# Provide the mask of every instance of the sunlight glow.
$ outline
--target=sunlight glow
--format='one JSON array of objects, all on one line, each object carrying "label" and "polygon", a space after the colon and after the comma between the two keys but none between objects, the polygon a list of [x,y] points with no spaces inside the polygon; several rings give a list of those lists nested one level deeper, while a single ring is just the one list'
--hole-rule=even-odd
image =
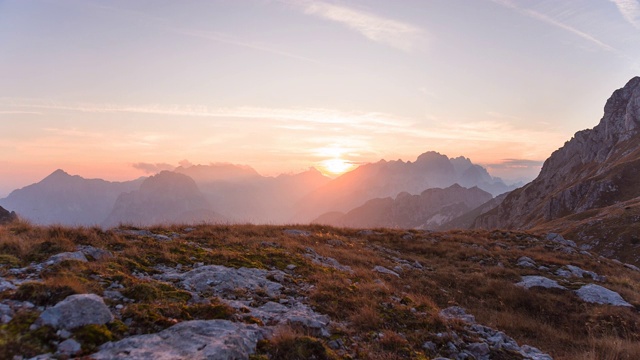
[{"label": "sunlight glow", "polygon": [[346,160],[338,158],[329,159],[322,162],[322,167],[328,172],[336,175],[341,174],[351,169],[354,165],[350,162]]}]

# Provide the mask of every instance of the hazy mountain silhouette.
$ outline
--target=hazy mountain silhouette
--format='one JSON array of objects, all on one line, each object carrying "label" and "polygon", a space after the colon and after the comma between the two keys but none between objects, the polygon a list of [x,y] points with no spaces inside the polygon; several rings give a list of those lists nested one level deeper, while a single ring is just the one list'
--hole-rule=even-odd
[{"label": "hazy mountain silhouette", "polygon": [[491,194],[476,187],[468,189],[455,184],[445,189],[437,188],[427,189],[419,195],[412,195],[406,192],[402,192],[394,199],[390,197],[373,199],[358,207],[344,214],[337,212],[331,212],[317,218],[313,223],[317,223],[343,227],[369,228],[374,227],[403,228],[428,229],[433,230],[445,223],[466,213],[491,199]]},{"label": "hazy mountain silhouette", "polygon": [[277,223],[289,222],[294,215],[294,204],[304,196],[331,180],[314,168],[298,174],[283,174],[276,177],[270,177],[260,176],[252,167],[229,164],[214,164],[187,167],[179,167],[174,171],[191,176],[216,210],[230,220],[234,222]]},{"label": "hazy mountain silhouette", "polygon": [[171,223],[180,223],[223,222],[224,218],[214,212],[211,206],[192,178],[183,174],[167,171],[163,171],[158,174],[148,178],[143,182],[138,190],[122,194],[118,198],[110,214],[103,224],[108,227],[123,224],[129,224],[143,226]]},{"label": "hazy mountain silhouette", "polygon": [[0,200],[0,205],[13,210],[22,217],[37,224],[43,224],[94,225],[99,224],[109,215],[118,196],[122,193],[137,189],[144,179],[122,182],[110,182],[99,179],[86,179],[76,175],[72,176],[62,170],[57,170],[41,181],[11,192],[8,197]]},{"label": "hazy mountain silhouette", "polygon": [[394,161],[388,161],[382,160],[376,163],[366,164],[331,181],[303,199],[298,205],[298,221],[307,222],[322,214],[333,211],[347,212],[371,199],[391,197],[396,197],[399,193],[420,194],[426,189],[435,188],[445,188],[457,183],[467,187],[475,186],[492,194],[497,195],[514,189],[506,185],[501,179],[492,177],[481,166],[473,164],[469,159],[463,157],[451,158],[436,152],[426,152],[418,157],[415,162],[398,160]]},{"label": "hazy mountain silhouette", "polygon": [[634,77],[624,88],[616,90],[606,103],[603,117],[596,127],[578,132],[563,147],[556,151],[546,160],[538,177],[523,187],[510,193],[498,207],[476,219],[475,226],[486,228],[507,228],[555,230],[576,239],[609,255],[617,254],[620,258],[628,255],[630,246],[637,250],[640,239],[640,182],[640,77]]}]

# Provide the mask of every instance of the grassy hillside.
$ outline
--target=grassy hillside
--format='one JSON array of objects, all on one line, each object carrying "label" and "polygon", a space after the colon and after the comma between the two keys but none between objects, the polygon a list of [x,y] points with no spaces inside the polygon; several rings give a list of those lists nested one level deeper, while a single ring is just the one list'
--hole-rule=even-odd
[{"label": "grassy hillside", "polygon": [[[0,358],[11,358],[15,355],[31,356],[52,351],[62,339],[60,334],[47,326],[30,328],[41,311],[72,294],[93,293],[103,296],[117,320],[105,325],[90,325],[74,330],[72,336],[82,344],[82,354],[92,354],[100,344],[137,334],[154,333],[183,321],[195,319],[228,319],[232,321],[268,325],[239,311],[212,293],[204,301],[195,298],[179,284],[153,277],[169,268],[182,272],[206,265],[282,270],[285,274],[286,289],[277,299],[259,291],[248,295],[244,289],[237,289],[237,298],[260,303],[296,298],[331,318],[330,337],[324,337],[301,328],[280,326],[274,337],[259,343],[255,359],[337,358],[380,359],[428,359],[444,353],[453,336],[473,342],[473,335],[460,320],[449,320],[439,315],[440,310],[454,305],[463,307],[481,324],[505,332],[519,343],[534,346],[558,359],[640,359],[640,273],[622,264],[552,242],[532,234],[501,231],[453,231],[441,233],[379,229],[365,231],[317,226],[172,226],[141,229],[124,228],[106,231],[97,228],[35,227],[23,221],[0,226],[0,277],[15,284],[15,288],[0,292],[0,303],[13,305],[29,300],[35,307],[23,306],[8,323],[0,325]],[[632,307],[592,304],[583,301],[572,291],[587,283],[597,283],[620,294]],[[55,254],[78,251],[83,245],[109,251],[86,262],[65,260],[49,265],[44,262]],[[540,275],[556,280],[568,290],[519,287],[515,285],[526,275]],[[573,265],[606,277],[604,282],[589,277],[567,278],[555,274],[566,265]],[[127,301],[108,300],[104,292],[118,289]],[[372,271],[377,265],[395,271],[399,276]],[[518,358],[506,352],[491,352],[492,358]],[[537,264],[530,268],[518,263],[524,255]]]}]

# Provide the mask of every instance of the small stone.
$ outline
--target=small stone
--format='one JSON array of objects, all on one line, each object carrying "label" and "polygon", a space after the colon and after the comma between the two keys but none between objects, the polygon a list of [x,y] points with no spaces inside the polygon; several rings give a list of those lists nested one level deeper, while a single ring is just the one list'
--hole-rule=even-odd
[{"label": "small stone", "polygon": [[528,257],[524,256],[521,256],[517,261],[517,266],[528,268],[534,268],[537,266],[536,265],[535,261]]},{"label": "small stone", "polygon": [[290,264],[286,266],[286,269],[289,270],[293,270],[297,268],[297,266],[293,264]]},{"label": "small stone", "polygon": [[522,281],[516,284],[516,286],[523,287],[527,289],[534,287],[552,288],[567,289],[560,285],[554,280],[541,276],[523,276]]},{"label": "small stone", "polygon": [[74,355],[80,352],[81,350],[81,344],[79,344],[76,340],[72,339],[67,339],[58,345],[58,352],[65,355]]},{"label": "small stone", "polygon": [[435,343],[431,341],[426,341],[422,346],[423,349],[432,353],[435,353],[437,349],[437,347]]},{"label": "small stone", "polygon": [[119,304],[114,307],[119,310],[120,310],[124,308],[125,307],[121,304]]},{"label": "small stone", "polygon": [[56,333],[58,336],[64,339],[66,339],[70,338],[72,334],[68,331],[63,329],[59,330]]},{"label": "small stone", "polygon": [[603,304],[607,304],[617,306],[634,307],[627,302],[617,293],[611,290],[605,288],[599,285],[593,284],[588,284],[575,291],[579,298],[586,302],[592,303]]},{"label": "small stone", "polygon": [[311,235],[312,234],[308,231],[293,229],[288,229],[283,231],[285,235],[296,236],[300,236],[307,237]]},{"label": "small stone", "polygon": [[104,302],[102,298],[94,294],[79,294],[69,296],[54,306],[41,313],[38,321],[45,325],[49,325],[55,328],[66,329],[73,329],[82,326],[92,324],[103,325],[113,320],[113,316]]},{"label": "small stone", "polygon": [[401,276],[397,273],[382,266],[375,266],[372,270],[376,272],[391,275],[398,277],[400,277]]}]

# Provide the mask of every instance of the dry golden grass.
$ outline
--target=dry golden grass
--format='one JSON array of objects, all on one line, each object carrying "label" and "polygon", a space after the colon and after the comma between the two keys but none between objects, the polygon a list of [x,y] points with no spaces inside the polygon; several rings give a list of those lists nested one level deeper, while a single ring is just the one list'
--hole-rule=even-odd
[{"label": "dry golden grass", "polygon": [[[43,261],[53,254],[75,250],[78,245],[90,245],[113,252],[114,257],[86,263],[66,261],[46,269],[39,285],[0,294],[0,298],[35,299],[49,306],[61,297],[73,293],[90,292],[101,294],[113,281],[122,284],[123,292],[139,298],[123,311],[133,323],[126,334],[157,331],[174,323],[202,316],[234,316],[222,308],[196,309],[188,306],[188,293],[171,286],[133,276],[133,272],[154,274],[156,265],[189,267],[197,263],[285,270],[288,264],[296,265],[291,291],[306,297],[315,309],[342,323],[337,334],[347,345],[337,355],[326,349],[326,341],[292,329],[284,330],[263,349],[264,358],[278,358],[287,346],[298,347],[301,352],[318,351],[328,358],[342,354],[364,359],[423,359],[427,356],[421,346],[426,341],[440,341],[434,335],[454,329],[464,331],[460,323],[444,321],[437,315],[440,309],[453,305],[463,306],[482,324],[504,331],[520,343],[535,346],[559,359],[640,359],[640,292],[640,274],[607,259],[559,252],[552,244],[538,240],[531,234],[506,231],[453,231],[442,233],[379,229],[368,235],[353,229],[339,229],[316,225],[294,227],[309,232],[310,236],[284,235],[285,226],[223,225],[199,225],[189,232],[183,231],[187,226],[153,227],[150,232],[167,235],[177,232],[181,236],[168,242],[96,228],[39,227],[21,221],[0,227],[0,276],[9,276],[8,269]],[[545,274],[571,288],[594,281],[590,279],[562,279],[552,274],[554,269],[571,264],[607,277],[604,286],[619,293],[637,308],[631,309],[583,303],[570,291],[537,289],[525,290],[514,285],[524,275],[542,274],[539,270],[517,267],[516,260],[526,255],[539,264],[553,269]],[[308,246],[321,256],[330,257],[352,268],[351,273],[313,263],[306,255]],[[422,270],[406,265],[398,278],[373,272],[372,268],[377,265],[393,268],[400,260],[421,264]]]}]

